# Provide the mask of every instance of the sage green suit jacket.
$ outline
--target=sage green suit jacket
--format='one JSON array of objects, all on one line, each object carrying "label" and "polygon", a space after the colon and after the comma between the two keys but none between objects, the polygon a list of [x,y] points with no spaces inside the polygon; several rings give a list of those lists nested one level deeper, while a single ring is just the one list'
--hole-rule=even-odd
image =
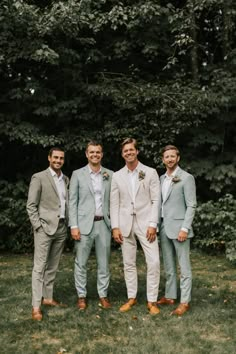
[{"label": "sage green suit jacket", "polygon": [[[162,213],[165,230],[168,238],[173,239],[177,239],[179,231],[183,228],[188,229],[188,239],[194,236],[192,228],[192,224],[195,213],[196,205],[197,205],[196,198],[196,187],[194,177],[190,174],[178,167],[178,182],[172,182],[170,188],[164,201],[162,199]],[[160,177],[161,185],[164,182],[165,174]]]},{"label": "sage green suit jacket", "polygon": [[[28,195],[27,206],[26,206],[28,215],[34,231],[42,226],[44,230],[47,235],[54,235],[57,229],[60,217],[60,200],[55,183],[51,174],[51,173],[48,167],[46,170],[37,173],[32,176],[29,188]],[[66,220],[68,220],[68,195],[69,179],[67,176],[63,175],[65,185],[66,195]]]},{"label": "sage green suit jacket", "polygon": [[[69,197],[69,226],[77,226],[80,230],[81,234],[88,235],[91,231],[93,226],[95,213],[96,209],[94,193],[88,165],[87,165],[77,170],[73,171],[70,182]],[[102,181],[102,208],[103,212],[104,220],[109,230],[110,230],[110,192],[111,182],[113,171],[110,170],[103,167],[101,167]]]}]

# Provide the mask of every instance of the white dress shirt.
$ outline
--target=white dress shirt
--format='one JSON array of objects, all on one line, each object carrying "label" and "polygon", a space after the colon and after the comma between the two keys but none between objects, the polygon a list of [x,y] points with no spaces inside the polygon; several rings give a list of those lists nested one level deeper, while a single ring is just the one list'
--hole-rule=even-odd
[{"label": "white dress shirt", "polygon": [[102,178],[101,169],[97,172],[92,171],[92,169],[88,166],[92,183],[95,199],[95,209],[96,207],[95,215],[98,216],[103,216],[102,205]]}]

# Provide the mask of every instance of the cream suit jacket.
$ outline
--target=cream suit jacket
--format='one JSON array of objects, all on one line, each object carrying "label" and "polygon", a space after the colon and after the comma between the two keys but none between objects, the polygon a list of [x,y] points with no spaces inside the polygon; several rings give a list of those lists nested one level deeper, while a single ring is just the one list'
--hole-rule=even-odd
[{"label": "cream suit jacket", "polygon": [[111,194],[110,198],[111,202],[110,212],[111,218],[111,224],[112,228],[119,228],[124,237],[128,237],[131,231],[134,215],[136,215],[136,220],[141,231],[146,234],[147,229],[150,225],[150,223],[158,223],[158,206],[160,202],[160,184],[158,175],[155,169],[149,167],[139,163],[137,167],[139,174],[141,170],[145,175],[143,179],[137,181],[136,186],[135,197],[132,196],[132,192],[128,177],[128,170],[126,166],[113,174],[111,186]]},{"label": "cream suit jacket", "polygon": [[[60,198],[58,194],[57,189],[49,168],[45,170],[35,174],[32,176],[28,193],[27,208],[28,215],[33,228],[35,230],[42,226],[44,231],[47,235],[53,235],[57,230],[60,217]],[[66,195],[66,221],[68,218],[68,194],[69,178],[63,175],[65,185]]]}]

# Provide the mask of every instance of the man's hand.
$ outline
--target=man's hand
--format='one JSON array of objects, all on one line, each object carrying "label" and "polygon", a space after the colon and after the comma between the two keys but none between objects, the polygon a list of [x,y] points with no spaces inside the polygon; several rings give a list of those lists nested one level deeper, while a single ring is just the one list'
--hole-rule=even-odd
[{"label": "man's hand", "polygon": [[71,236],[74,240],[79,241],[81,238],[81,236],[79,228],[71,228],[70,233],[71,231]]},{"label": "man's hand", "polygon": [[156,238],[156,228],[152,227],[148,227],[146,235],[147,239],[150,243],[154,242]]},{"label": "man's hand", "polygon": [[119,228],[115,228],[112,230],[112,234],[114,239],[117,243],[122,244],[123,242],[123,237],[121,232]]},{"label": "man's hand", "polygon": [[188,233],[182,230],[181,229],[178,235],[178,240],[179,242],[183,242],[186,241],[188,234]]}]

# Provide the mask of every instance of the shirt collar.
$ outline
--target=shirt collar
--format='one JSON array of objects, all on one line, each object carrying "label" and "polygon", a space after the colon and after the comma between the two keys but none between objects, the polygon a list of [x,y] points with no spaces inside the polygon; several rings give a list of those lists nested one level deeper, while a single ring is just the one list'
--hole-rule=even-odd
[{"label": "shirt collar", "polygon": [[96,172],[94,172],[91,168],[89,164],[88,163],[89,174],[97,174],[101,173],[102,167],[100,167],[100,169]]},{"label": "shirt collar", "polygon": [[59,178],[60,179],[64,178],[63,177],[63,175],[62,170],[59,176],[57,174],[50,166],[49,169],[49,170],[52,176],[52,177],[56,177],[55,176]]},{"label": "shirt collar", "polygon": [[165,176],[165,177],[170,178],[172,178],[176,176],[179,170],[179,166],[178,165],[171,175],[168,175],[166,171]]},{"label": "shirt collar", "polygon": [[139,172],[140,166],[141,168],[141,164],[139,161],[135,169],[132,171],[128,169],[127,165],[125,166],[126,168],[127,173],[135,173]]}]

